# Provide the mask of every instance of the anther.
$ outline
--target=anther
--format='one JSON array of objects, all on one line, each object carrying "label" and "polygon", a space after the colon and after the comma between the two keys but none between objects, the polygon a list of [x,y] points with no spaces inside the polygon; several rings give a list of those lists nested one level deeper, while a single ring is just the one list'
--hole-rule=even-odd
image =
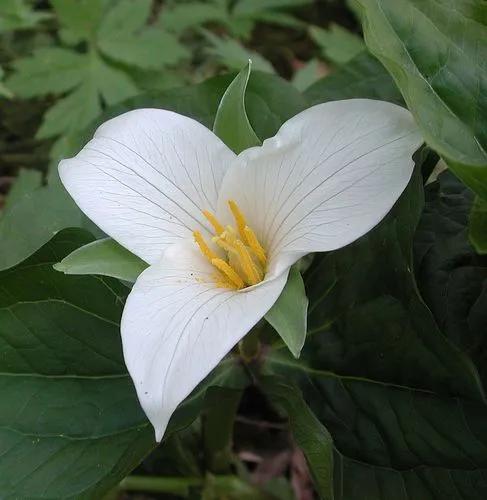
[{"label": "anther", "polygon": [[199,231],[195,231],[194,230],[193,235],[195,241],[199,247],[201,252],[210,262],[214,259],[219,257],[209,248],[209,247],[204,239],[202,235]]},{"label": "anther", "polygon": [[210,223],[213,227],[217,235],[221,235],[222,232],[223,234],[224,228],[222,224],[220,224],[220,223],[214,214],[206,210],[205,209],[202,213]]},{"label": "anther", "polygon": [[248,244],[255,254],[261,263],[261,264],[265,266],[267,260],[265,252],[263,248],[260,244],[253,230],[249,227],[245,225],[244,231]]},{"label": "anther", "polygon": [[240,262],[250,284],[254,285],[260,282],[262,278],[255,265],[247,249],[241,240],[237,240],[235,245],[240,257]]},{"label": "anther", "polygon": [[222,259],[218,258],[215,258],[210,262],[218,269],[234,284],[237,289],[244,288],[245,284],[238,274],[233,270],[233,268]]},{"label": "anther", "polygon": [[247,224],[244,216],[240,210],[238,206],[234,200],[229,200],[228,203],[230,209],[234,217],[240,236],[245,243],[246,241],[244,229]]}]

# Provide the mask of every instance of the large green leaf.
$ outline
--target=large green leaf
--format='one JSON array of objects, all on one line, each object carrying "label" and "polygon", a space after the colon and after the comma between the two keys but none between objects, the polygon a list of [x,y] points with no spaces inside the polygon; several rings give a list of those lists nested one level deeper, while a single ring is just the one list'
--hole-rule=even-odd
[{"label": "large green leaf", "polygon": [[246,149],[261,144],[261,142],[255,133],[249,121],[245,106],[245,101],[246,91],[251,71],[251,61],[249,60],[247,64],[237,75],[225,91],[222,97],[217,110],[213,127],[213,132],[231,149],[237,154]]},{"label": "large green leaf", "polygon": [[31,255],[47,242],[58,232],[67,227],[82,227],[86,225],[86,219],[60,184],[47,187],[41,187],[22,196],[0,219],[0,270],[6,269],[19,263]]},{"label": "large green leaf", "polygon": [[[89,234],[78,230],[69,230],[61,233],[27,261],[12,269],[0,273],[0,386],[2,396],[0,411],[0,490],[3,498],[65,498],[88,499],[99,498],[129,472],[154,446],[153,430],[139,406],[133,386],[124,366],[119,331],[119,321],[128,289],[117,281],[98,277],[66,276],[53,270],[52,265],[74,249],[91,240]],[[179,408],[171,420],[166,436],[192,422],[202,406],[207,385],[240,385],[245,380],[238,365],[230,359],[219,367]]]},{"label": "large green leaf", "polygon": [[52,269],[52,264],[67,252],[90,240],[86,233],[72,231],[60,235],[25,263],[0,274],[0,347],[1,353],[0,383],[2,398],[0,409],[0,489],[3,498],[93,498],[115,483],[140,461],[154,446],[153,433],[138,404],[133,387],[123,364],[118,325],[126,289],[115,282],[89,277],[66,277]]},{"label": "large green leaf", "polygon": [[365,377],[380,381],[451,395],[458,395],[481,401],[484,397],[477,371],[471,360],[443,335],[418,293],[413,271],[412,254],[412,238],[423,207],[423,191],[421,173],[417,167],[410,184],[386,219],[373,230],[353,244],[340,250],[326,254],[316,259],[305,280],[309,299],[308,338],[302,354],[311,366],[324,367],[342,374]]},{"label": "large green leaf", "polygon": [[298,364],[287,356],[275,354],[268,358],[267,367],[274,372],[298,382],[311,409],[332,435],[336,452],[334,463],[336,500],[465,500],[483,500],[487,494],[487,408],[484,404],[403,385],[386,383],[364,376],[347,376],[316,367],[311,368],[302,363]]},{"label": "large green leaf", "polygon": [[304,94],[310,105],[336,100],[359,98],[365,98],[383,100],[399,104],[403,103],[401,95],[391,77],[379,62],[367,52],[363,52],[334,73],[319,80],[307,89]]},{"label": "large green leaf", "polygon": [[443,333],[462,350],[470,356],[476,364],[484,384],[487,383],[487,339],[485,335],[487,320],[487,257],[478,255],[468,241],[468,229],[469,215],[474,197],[472,192],[448,171],[439,176],[438,181],[426,187],[426,206],[415,236],[415,267],[418,284],[422,296],[435,317],[436,321]]},{"label": "large green leaf", "polygon": [[[458,249],[464,259],[467,239],[465,226],[470,202],[453,191],[443,207],[445,192],[434,196],[434,205],[430,207],[430,198],[417,233],[424,235],[416,242],[416,260],[422,258],[419,274],[421,290],[427,290],[426,301],[437,308],[434,317],[419,295],[414,277],[411,248],[415,229],[421,214],[423,190],[420,173],[417,169],[411,182],[389,215],[367,235],[348,247],[316,257],[306,277],[310,308],[308,338],[299,363],[283,350],[272,353],[267,360],[267,369],[298,383],[310,408],[332,435],[335,448],[335,497],[340,500],[443,499],[483,499],[487,494],[487,408],[475,365],[465,353],[469,350],[456,341],[450,330],[459,334],[467,322],[477,322],[480,336],[485,332],[485,315],[476,294],[485,294],[478,285],[483,277],[462,281],[458,295],[450,303],[445,285],[454,275],[445,275],[438,264],[455,265],[461,263],[458,254],[453,250],[460,231],[462,243]],[[483,272],[478,266],[476,271],[480,276]]]},{"label": "large green leaf", "polygon": [[20,169],[14,183],[10,188],[3,207],[3,213],[7,212],[11,208],[25,195],[34,191],[40,187],[42,182],[42,174],[40,171],[32,169]]},{"label": "large green leaf", "polygon": [[369,48],[383,63],[394,78],[409,108],[414,115],[428,144],[444,158],[455,173],[481,197],[487,198],[487,130],[485,126],[487,85],[487,4],[481,0],[397,0],[393,2],[384,0],[358,0],[363,9],[362,18],[366,42]]}]

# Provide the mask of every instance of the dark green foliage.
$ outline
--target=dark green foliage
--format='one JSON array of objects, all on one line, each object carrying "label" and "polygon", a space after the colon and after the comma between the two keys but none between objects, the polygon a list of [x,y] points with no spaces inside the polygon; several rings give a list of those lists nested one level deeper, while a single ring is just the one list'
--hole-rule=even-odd
[{"label": "dark green foliage", "polygon": [[480,0],[397,0],[392,2],[384,0],[357,0],[362,10],[362,20],[366,43],[372,53],[380,59],[394,79],[422,131],[427,143],[445,159],[453,171],[482,198],[487,198],[487,130],[485,126],[487,83],[487,36],[487,4]]},{"label": "dark green foliage", "polygon": [[487,257],[478,255],[468,241],[468,227],[469,215],[474,197],[472,192],[466,187],[451,173],[445,171],[438,180],[426,188],[426,206],[415,237],[415,268],[420,291],[444,335],[472,358],[476,364],[484,383],[486,379],[487,344],[486,339],[487,313]]},{"label": "dark green foliage", "polygon": [[[467,354],[471,356],[482,374],[485,364],[482,345],[486,322],[485,266],[468,244],[466,227],[472,195],[450,174],[443,175],[440,183],[427,188],[426,209],[420,219],[423,193],[418,172],[389,216],[367,235],[348,247],[316,258],[307,276],[307,289],[310,300],[310,331],[299,363],[286,354],[277,352],[269,357],[267,366],[272,372],[291,377],[299,384],[310,408],[331,433],[335,448],[335,498],[344,500],[437,499],[483,499],[487,494],[487,436],[485,425],[487,410],[476,367]],[[418,293],[412,266],[412,239],[419,219],[415,249],[419,285],[434,317]]]}]

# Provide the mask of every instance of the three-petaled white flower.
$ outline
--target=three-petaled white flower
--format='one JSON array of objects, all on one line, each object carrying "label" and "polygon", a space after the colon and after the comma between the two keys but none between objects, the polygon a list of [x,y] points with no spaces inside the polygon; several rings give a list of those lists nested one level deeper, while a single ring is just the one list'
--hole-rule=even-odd
[{"label": "three-petaled white flower", "polygon": [[412,153],[423,143],[409,111],[385,102],[361,99],[326,103],[309,108],[286,122],[274,137],[237,155],[209,130],[192,119],[165,110],[147,109],[132,111],[105,122],[76,157],[61,162],[59,169],[62,182],[81,209],[108,235],[151,265],[137,280],[126,302],[121,325],[124,356],[143,408],[154,427],[157,440],[161,440],[174,409],[269,310],[285,286],[290,266],[307,253],[334,250],[349,244],[370,230],[386,215],[407,184],[413,171]]}]

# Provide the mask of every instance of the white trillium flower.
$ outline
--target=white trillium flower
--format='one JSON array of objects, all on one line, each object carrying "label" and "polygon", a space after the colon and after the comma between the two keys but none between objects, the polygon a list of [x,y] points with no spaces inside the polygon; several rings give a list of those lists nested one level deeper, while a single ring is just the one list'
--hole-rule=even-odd
[{"label": "white trillium flower", "polygon": [[121,324],[124,357],[143,409],[154,426],[157,440],[161,440],[173,411],[265,314],[277,300],[286,283],[290,266],[307,253],[335,250],[347,245],[369,231],[387,214],[408,183],[413,171],[412,154],[423,142],[410,113],[399,106],[379,101],[358,99],[326,103],[309,108],[287,121],[273,138],[236,156],[215,134],[193,119],[160,109],[142,109],[129,112],[100,125],[93,138],[76,157],[60,162],[59,171],[63,184],[85,214],[116,241],[151,265],[137,280],[126,302]]}]

